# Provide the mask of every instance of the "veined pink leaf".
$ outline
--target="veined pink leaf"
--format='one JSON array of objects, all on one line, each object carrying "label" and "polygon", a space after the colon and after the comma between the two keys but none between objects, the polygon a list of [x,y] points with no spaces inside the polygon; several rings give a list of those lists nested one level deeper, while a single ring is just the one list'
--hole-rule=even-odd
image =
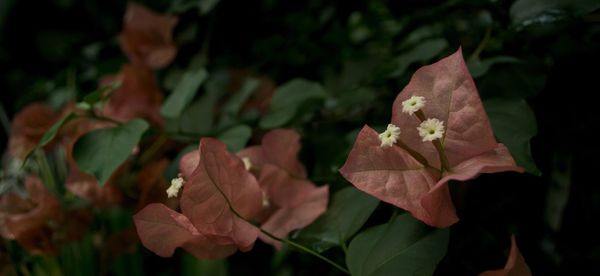
[{"label": "veined pink leaf", "polygon": [[164,126],[164,120],[160,114],[160,108],[163,100],[162,93],[151,69],[139,65],[131,64],[125,64],[117,75],[107,76],[102,79],[100,83],[106,85],[115,81],[120,81],[121,85],[110,98],[102,111],[104,116],[109,117],[118,121],[125,122],[137,118],[141,118],[146,119],[153,124],[160,127]]},{"label": "veined pink leaf", "polygon": [[33,150],[44,134],[55,122],[58,118],[57,114],[49,107],[41,103],[32,103],[16,114],[13,120],[11,128],[11,134],[9,140],[8,149],[11,156],[20,160],[24,159],[29,152]]},{"label": "veined pink leaf", "polygon": [[[506,171],[523,172],[522,168],[517,167],[508,150],[496,141],[474,83],[467,69],[460,48],[456,53],[434,64],[422,67],[414,74],[409,83],[396,99],[393,106],[392,123],[401,129],[400,140],[410,148],[424,156],[430,167],[426,167],[412,157],[409,153],[398,146],[388,147],[381,147],[376,131],[366,127],[361,131],[346,162],[340,171],[343,176],[361,190],[378,198],[408,211],[419,220],[436,227],[446,227],[458,221],[447,186],[448,180],[458,180],[462,181],[474,178],[483,173],[492,173]],[[423,96],[427,102],[422,110],[426,118],[436,118],[443,121],[446,127],[445,136],[441,139],[451,170],[439,174],[440,162],[437,151],[432,142],[423,142],[416,129],[421,123],[418,117],[402,113],[402,102],[413,96]]]},{"label": "veined pink leaf", "polygon": [[171,62],[176,56],[177,50],[172,38],[173,30],[178,21],[178,17],[157,14],[142,5],[129,1],[123,21],[124,23],[123,30],[119,36],[120,46],[132,63],[140,64],[155,69],[163,68]]},{"label": "veined pink leaf", "polygon": [[[194,171],[186,180],[183,193],[180,201],[183,214],[189,217],[196,228],[201,232],[212,238],[226,243],[232,241],[243,251],[250,250],[257,238],[259,230],[247,221],[255,217],[261,211],[261,192],[255,178],[245,168],[240,158],[227,152],[225,144],[212,138],[203,138],[200,142],[198,153],[200,157],[197,167]],[[237,214],[232,209],[236,210]]]},{"label": "veined pink leaf", "polygon": [[514,234],[511,238],[511,247],[507,262],[503,269],[486,271],[480,274],[480,276],[530,276],[532,275],[530,270],[519,250],[517,246]]},{"label": "veined pink leaf", "polygon": [[162,257],[171,257],[177,247],[181,247],[195,256],[204,259],[216,259],[226,257],[234,253],[238,248],[232,244],[227,245],[217,244],[198,231],[187,217],[174,211],[162,204],[156,203],[148,205],[134,216],[134,222],[141,241],[144,246],[158,255]]},{"label": "veined pink leaf", "polygon": [[[300,149],[300,136],[296,131],[285,129],[276,129],[266,133],[260,146],[253,146],[239,152],[238,156],[250,158],[252,166],[251,170],[258,173],[260,187],[264,193],[263,206],[263,211],[258,219],[263,223],[261,227],[277,237],[285,238],[291,231],[305,227],[326,211],[329,195],[327,186],[317,187],[310,181],[306,179],[306,171],[297,156]],[[261,233],[260,238],[280,249],[280,243]]]},{"label": "veined pink leaf", "polygon": [[[266,183],[270,186],[268,192],[270,204],[275,204],[277,209],[262,223],[261,227],[277,237],[285,238],[291,231],[306,227],[326,211],[328,202],[329,190],[328,186],[317,187],[308,180],[294,179],[287,177],[279,178],[285,182],[275,182],[271,180],[261,179],[261,183]],[[259,237],[265,242],[273,245],[279,250],[281,247],[281,243],[261,233]],[[287,174],[280,169],[275,168],[280,173]],[[269,167],[262,167],[264,169]]]}]

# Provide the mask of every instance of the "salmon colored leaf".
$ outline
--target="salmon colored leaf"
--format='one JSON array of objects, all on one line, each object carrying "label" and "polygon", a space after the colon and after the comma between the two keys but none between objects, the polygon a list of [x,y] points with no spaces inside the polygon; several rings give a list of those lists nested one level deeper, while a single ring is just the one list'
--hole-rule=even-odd
[{"label": "salmon colored leaf", "polygon": [[486,271],[480,274],[480,276],[530,276],[532,275],[530,270],[519,250],[517,246],[514,234],[511,238],[511,247],[507,262],[503,269]]},{"label": "salmon colored leaf", "polygon": [[235,245],[222,245],[216,244],[198,231],[187,217],[170,209],[164,205],[158,203],[154,203],[147,206],[134,216],[134,221],[138,234],[143,245],[161,257],[171,257],[177,247],[182,247],[197,257],[210,259],[215,258],[222,258],[233,254],[236,250]]},{"label": "salmon colored leaf", "polygon": [[119,36],[120,45],[123,51],[132,63],[140,64],[155,69],[162,68],[169,64],[176,57],[177,49],[172,38],[173,30],[178,21],[178,17],[157,14],[142,5],[129,1],[123,21],[124,25],[123,30]]},{"label": "salmon colored leaf", "polygon": [[[250,250],[257,238],[259,230],[247,221],[257,216],[261,209],[261,192],[255,178],[245,168],[241,159],[234,155],[227,152],[225,144],[213,138],[203,138],[200,142],[199,150],[195,153],[199,155],[199,161],[196,168],[186,180],[182,196],[180,201],[183,214],[187,215],[199,231],[221,241],[232,241],[243,251]],[[188,155],[181,162],[186,162],[193,158]],[[184,171],[184,176],[188,173]]]}]

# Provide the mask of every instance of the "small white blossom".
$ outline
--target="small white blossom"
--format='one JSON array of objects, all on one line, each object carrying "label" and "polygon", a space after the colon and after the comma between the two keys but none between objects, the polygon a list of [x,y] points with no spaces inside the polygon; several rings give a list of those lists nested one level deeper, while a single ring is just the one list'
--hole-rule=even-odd
[{"label": "small white blossom", "polygon": [[418,111],[425,106],[426,101],[424,97],[420,96],[412,96],[412,97],[402,102],[402,112],[407,113],[410,115]]},{"label": "small white blossom", "polygon": [[182,178],[180,174],[178,177],[171,180],[171,184],[169,188],[166,191],[168,198],[177,197],[179,190],[181,189],[185,182],[183,178]]},{"label": "small white blossom", "polygon": [[264,208],[268,208],[270,205],[270,201],[268,196],[265,191],[262,191],[262,207]]},{"label": "small white blossom", "polygon": [[401,132],[400,128],[392,124],[388,124],[387,128],[383,133],[379,134],[379,138],[381,142],[381,147],[390,147],[395,143],[396,143],[398,139]]},{"label": "small white blossom", "polygon": [[423,142],[429,141],[433,141],[433,140],[442,138],[445,131],[443,122],[435,118],[429,118],[421,123],[419,127],[417,127],[419,134],[422,138]]},{"label": "small white blossom", "polygon": [[248,172],[252,167],[252,163],[250,158],[248,157],[242,157],[242,160],[245,168]]}]

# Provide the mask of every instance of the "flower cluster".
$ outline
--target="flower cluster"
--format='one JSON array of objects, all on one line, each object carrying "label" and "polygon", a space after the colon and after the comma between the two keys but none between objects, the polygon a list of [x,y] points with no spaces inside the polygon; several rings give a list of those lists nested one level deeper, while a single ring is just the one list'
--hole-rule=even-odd
[{"label": "flower cluster", "polygon": [[[317,187],[307,179],[304,167],[298,160],[296,156],[300,148],[299,135],[293,130],[276,129],[266,134],[260,146],[252,146],[241,151],[236,155],[229,153],[223,143],[211,138],[202,138],[198,150],[187,154],[180,160],[180,172],[185,182],[180,200],[181,214],[162,204],[150,204],[134,216],[134,221],[142,243],[149,249],[161,256],[171,256],[176,248],[180,247],[199,258],[222,258],[230,255],[238,250],[247,251],[251,249],[258,238],[279,248],[280,243],[262,232],[265,231],[277,237],[284,237],[291,231],[308,225],[325,211],[329,195],[327,186]],[[178,185],[182,181],[175,179],[172,185]]]},{"label": "flower cluster", "polygon": [[446,182],[453,180],[467,180],[475,177],[482,173],[492,173],[506,171],[523,172],[522,168],[517,166],[506,147],[496,141],[476,88],[463,59],[461,49],[455,53],[434,64],[422,67],[414,74],[409,83],[396,98],[393,105],[392,121],[387,130],[379,135],[367,125],[360,132],[344,166],[340,170],[341,174],[357,188],[378,198],[408,211],[415,217],[430,225],[438,227],[447,227],[458,221]]}]

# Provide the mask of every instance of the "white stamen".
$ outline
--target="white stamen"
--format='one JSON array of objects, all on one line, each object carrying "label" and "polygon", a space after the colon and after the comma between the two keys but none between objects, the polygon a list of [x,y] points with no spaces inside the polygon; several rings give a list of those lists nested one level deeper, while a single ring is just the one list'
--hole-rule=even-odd
[{"label": "white stamen", "polygon": [[417,127],[419,134],[422,138],[423,142],[429,141],[433,141],[433,140],[442,138],[445,131],[443,122],[435,118],[429,118],[421,123],[419,127]]},{"label": "white stamen", "polygon": [[420,96],[412,96],[412,97],[402,102],[402,112],[407,113],[410,115],[418,111],[425,106],[426,101],[424,97]]},{"label": "white stamen", "polygon": [[395,143],[396,143],[398,139],[401,132],[400,128],[392,124],[388,124],[387,129],[379,135],[379,139],[381,142],[380,147],[390,147]]},{"label": "white stamen", "polygon": [[185,182],[180,173],[178,176],[178,177],[171,180],[171,184],[169,188],[166,191],[168,198],[177,197],[179,190],[181,189]]}]

